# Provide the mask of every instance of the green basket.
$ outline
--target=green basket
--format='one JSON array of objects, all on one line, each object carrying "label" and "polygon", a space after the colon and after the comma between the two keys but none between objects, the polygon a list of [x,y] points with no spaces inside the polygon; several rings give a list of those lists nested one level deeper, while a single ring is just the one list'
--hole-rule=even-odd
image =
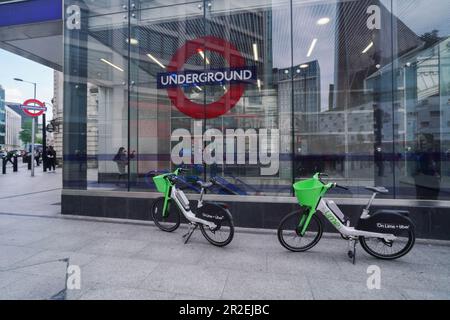
[{"label": "green basket", "polygon": [[316,208],[317,205],[321,197],[326,190],[325,185],[317,179],[313,178],[294,183],[293,187],[296,196],[301,206],[306,206],[312,208]]},{"label": "green basket", "polygon": [[169,181],[166,179],[165,178],[166,174],[162,174],[164,175],[160,175],[153,177],[153,181],[155,184],[157,191],[161,192],[161,193],[165,194],[170,185]]}]

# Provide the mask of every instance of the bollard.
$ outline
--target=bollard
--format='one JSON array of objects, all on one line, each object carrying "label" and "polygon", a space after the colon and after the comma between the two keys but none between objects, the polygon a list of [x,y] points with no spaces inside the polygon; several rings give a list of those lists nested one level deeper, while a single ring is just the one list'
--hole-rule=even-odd
[{"label": "bollard", "polygon": [[17,172],[18,170],[18,161],[17,156],[14,156],[13,159],[13,172]]},{"label": "bollard", "polygon": [[6,157],[3,157],[2,160],[2,174],[6,174],[6,164],[7,160],[6,162]]},{"label": "bollard", "polygon": [[28,170],[31,170],[32,163],[30,162],[32,161],[31,156],[28,156]]}]

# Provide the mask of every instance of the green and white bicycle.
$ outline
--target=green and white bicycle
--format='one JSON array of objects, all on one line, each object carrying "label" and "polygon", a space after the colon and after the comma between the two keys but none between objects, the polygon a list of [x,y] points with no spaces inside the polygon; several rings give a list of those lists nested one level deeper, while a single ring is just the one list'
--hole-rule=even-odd
[{"label": "green and white bicycle", "polygon": [[186,183],[177,177],[186,169],[178,168],[174,172],[158,175],[152,178],[158,191],[165,195],[155,200],[151,209],[151,213],[154,223],[162,230],[168,232],[173,232],[180,226],[181,220],[181,212],[188,221],[189,225],[189,231],[183,236],[187,244],[193,232],[199,227],[204,237],[212,244],[216,246],[224,246],[228,244],[232,241],[234,234],[234,226],[232,216],[226,204],[204,201],[203,196],[206,190],[213,185],[213,182],[207,182],[197,181],[201,189],[200,198],[192,208],[190,202],[182,190],[182,186]]},{"label": "green and white bicycle", "polygon": [[358,220],[356,227],[351,227],[349,220],[332,200],[322,198],[327,191],[333,188],[348,189],[335,183],[324,183],[321,178],[324,174],[316,173],[313,178],[297,182],[293,186],[298,201],[303,209],[289,213],[283,218],[278,228],[278,238],[283,247],[294,252],[300,252],[308,250],[315,246],[321,238],[323,231],[322,221],[317,217],[316,212],[320,211],[323,215],[337,230],[349,244],[348,256],[355,264],[355,250],[358,240],[366,252],[377,258],[389,260],[396,259],[405,255],[411,250],[415,242],[415,235],[414,226],[407,211],[393,210],[379,210],[372,214],[369,210],[377,194],[389,192],[383,187],[365,187],[374,193],[373,194]]}]

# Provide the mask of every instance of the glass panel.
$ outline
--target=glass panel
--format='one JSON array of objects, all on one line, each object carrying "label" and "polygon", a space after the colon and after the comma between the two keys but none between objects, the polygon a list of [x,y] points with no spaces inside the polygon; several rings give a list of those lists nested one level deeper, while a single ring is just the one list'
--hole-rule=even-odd
[{"label": "glass panel", "polygon": [[6,118],[5,103],[5,91],[1,85],[0,86],[0,151],[4,151],[3,149],[5,146],[5,122]]},{"label": "glass panel", "polygon": [[[64,92],[64,152],[65,156],[64,173],[65,187],[72,185],[76,188],[93,188],[128,189],[128,91],[127,87],[128,61],[128,19],[124,19],[129,12],[117,14],[114,6],[108,9],[106,2],[101,15],[90,11],[90,6],[86,7],[84,1],[65,1],[66,10],[70,6],[71,17],[77,19],[77,11],[80,24],[66,24],[65,37]],[[96,1],[97,6],[104,2]]]},{"label": "glass panel", "polygon": [[[207,5],[205,34],[211,37],[206,44],[203,52],[199,52],[200,58],[204,60],[206,71],[217,72],[230,72],[245,70],[253,76],[244,84],[225,80],[202,86],[206,95],[205,99],[206,125],[204,129],[205,145],[205,159],[208,177],[214,177],[221,183],[216,191],[220,193],[245,195],[258,194],[286,195],[291,192],[292,176],[292,167],[291,154],[292,138],[291,108],[292,104],[291,69],[291,25],[290,4],[288,0],[266,1],[222,1],[216,0]],[[216,116],[208,112],[217,105],[225,111]],[[219,73],[218,79],[223,79]]]},{"label": "glass panel", "polygon": [[424,199],[450,199],[450,172],[449,168],[450,152],[450,114],[449,110],[450,86],[450,22],[449,18],[450,2],[446,0],[396,0],[394,4],[394,12],[397,19],[393,30],[395,38],[395,58],[394,62],[396,86],[395,91],[396,122],[398,126],[396,132],[396,185],[398,197]]},{"label": "glass panel", "polygon": [[[178,101],[180,106],[184,97],[188,97],[202,102],[203,93],[199,88],[193,86],[182,88],[183,91],[174,94],[168,87],[158,87],[158,76],[176,70],[180,72],[186,69],[203,68],[198,59],[189,58],[175,66],[173,58],[177,52],[181,58],[187,54],[184,46],[188,40],[195,39],[203,36],[204,29],[203,8],[202,2],[175,1],[141,1],[131,14],[135,14],[136,19],[131,20],[131,38],[133,42],[131,46],[131,79],[133,83],[130,98],[130,149],[135,150],[137,156],[131,163],[131,189],[136,190],[145,190],[154,191],[154,186],[151,179],[151,173],[155,171],[162,172],[173,169],[180,164],[183,157],[190,157],[195,123],[193,119],[180,112],[172,101]],[[196,180],[203,179],[203,170],[184,175],[188,181],[194,182],[188,190],[195,191],[199,190],[194,186]],[[177,152],[177,146],[184,141],[187,147]],[[203,124],[200,120],[200,131]],[[185,165],[190,162],[184,161]]]},{"label": "glass panel", "polygon": [[[86,1],[78,1],[83,2],[83,6],[81,6],[89,16],[97,16],[104,20],[110,19],[112,18],[111,14],[122,12],[122,17],[125,21],[128,17],[128,10],[129,0],[88,0]],[[72,1],[65,1],[68,2],[74,2]]]},{"label": "glass panel", "polygon": [[307,1],[293,0],[293,44],[294,130],[295,174],[296,178],[309,178],[316,172],[323,172],[329,174],[331,180],[350,187],[350,192],[345,192],[335,189],[343,197],[365,194],[364,186],[383,185],[388,188],[393,186],[393,174],[389,155],[392,149],[392,117],[391,28],[391,1]]}]

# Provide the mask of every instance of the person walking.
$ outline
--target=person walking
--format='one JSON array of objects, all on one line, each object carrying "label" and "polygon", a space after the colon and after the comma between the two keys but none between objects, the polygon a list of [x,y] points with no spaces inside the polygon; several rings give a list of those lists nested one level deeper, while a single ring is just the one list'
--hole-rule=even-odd
[{"label": "person walking", "polygon": [[49,146],[47,149],[46,153],[47,161],[47,168],[51,171],[53,167],[53,172],[55,172],[56,164],[56,152],[53,147],[54,146]]},{"label": "person walking", "polygon": [[15,155],[14,151],[9,151],[8,153],[7,151],[6,158],[6,163],[9,162],[13,165],[14,165],[14,163],[12,159],[13,159]]},{"label": "person walking", "polygon": [[[125,180],[126,171],[126,167],[129,163],[128,155],[126,150],[124,147],[120,147],[118,151],[112,160],[117,163],[116,164],[118,169],[118,182],[117,180],[116,184],[118,187],[123,177]],[[129,157],[130,159],[134,158],[135,152],[136,151],[132,151]]]},{"label": "person walking", "polygon": [[36,166],[39,166],[40,165],[40,161],[41,153],[40,151],[36,149],[35,151],[34,149],[34,158],[36,162]]},{"label": "person walking", "polygon": [[415,162],[415,168],[413,175],[416,192],[416,199],[438,200],[441,187],[441,179],[439,159],[439,153],[435,151],[437,150],[433,135],[428,133],[419,133],[416,141]]}]

